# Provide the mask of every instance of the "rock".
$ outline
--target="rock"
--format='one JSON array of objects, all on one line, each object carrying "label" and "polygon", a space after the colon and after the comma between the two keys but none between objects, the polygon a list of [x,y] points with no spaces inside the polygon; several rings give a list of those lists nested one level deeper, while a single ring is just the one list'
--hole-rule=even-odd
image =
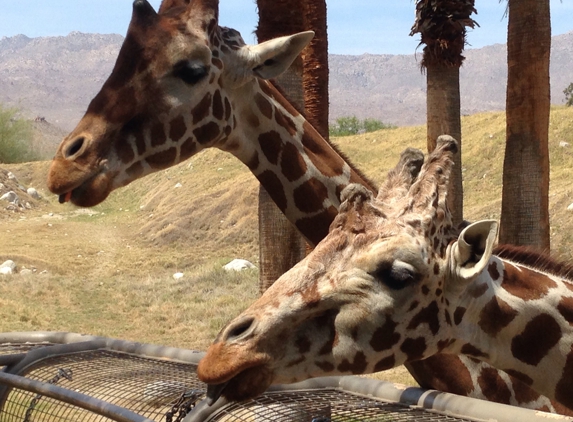
[{"label": "rock", "polygon": [[16,181],[17,180],[15,175],[11,172],[8,172],[7,175],[8,179]]},{"label": "rock", "polygon": [[571,203],[567,208],[568,211],[573,211],[573,203]]},{"label": "rock", "polygon": [[569,143],[564,141],[560,141],[559,144],[560,147],[564,148],[569,146],[570,145]]},{"label": "rock", "polygon": [[0,200],[3,200],[15,205],[19,205],[20,201],[20,200],[17,194],[13,191],[10,191],[0,197]]},{"label": "rock", "polygon": [[246,260],[242,259],[235,259],[222,267],[227,271],[242,271],[248,269],[257,268],[252,263]]},{"label": "rock", "polygon": [[178,183],[173,187],[177,188],[181,188],[182,186],[182,184],[180,183]]},{"label": "rock", "polygon": [[7,275],[13,274],[16,270],[17,266],[15,262],[11,260],[6,261],[0,265],[0,274]]},{"label": "rock", "polygon": [[26,190],[27,194],[31,196],[32,198],[37,199],[41,199],[41,197],[40,195],[35,188],[34,188],[31,187]]},{"label": "rock", "polygon": [[25,268],[19,271],[20,275],[28,275],[33,274],[33,271],[30,269]]},{"label": "rock", "polygon": [[179,272],[174,274],[173,275],[173,279],[178,280],[184,277],[184,273]]}]

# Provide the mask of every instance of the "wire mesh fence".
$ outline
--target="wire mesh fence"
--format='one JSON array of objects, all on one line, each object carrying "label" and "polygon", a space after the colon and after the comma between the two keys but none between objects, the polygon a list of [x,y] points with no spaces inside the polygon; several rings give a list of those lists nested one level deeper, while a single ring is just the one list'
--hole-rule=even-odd
[{"label": "wire mesh fence", "polygon": [[[196,365],[145,358],[108,350],[94,350],[45,358],[27,368],[24,375],[28,378],[55,384],[128,409],[154,420],[165,420],[165,415],[184,392],[191,390],[204,391],[205,387],[197,378],[195,373]],[[42,397],[30,392],[13,389],[5,399],[0,421],[105,421],[110,419],[99,416],[52,398]]]},{"label": "wire mesh fence", "polygon": [[[68,333],[44,334],[34,333],[0,334],[0,422],[98,422],[103,421],[138,422],[196,422],[200,421],[237,422],[376,422],[435,421],[456,422],[494,420],[509,422],[520,419],[530,421],[546,420],[535,412],[432,391],[401,387],[375,380],[355,377],[333,377],[313,380],[290,386],[275,386],[258,398],[241,403],[220,401],[209,407],[204,399],[207,387],[197,379],[196,368],[202,353],[192,351]],[[32,336],[33,341],[14,341]],[[551,415],[554,420],[568,420],[557,416]]]},{"label": "wire mesh fence", "polygon": [[292,392],[268,393],[254,400],[244,403],[232,403],[218,410],[209,421],[216,422],[263,422],[272,421],[295,422],[434,422],[440,421],[447,422],[462,422],[470,420],[430,412],[426,410],[398,404],[385,402],[371,398],[333,389],[323,389]]}]

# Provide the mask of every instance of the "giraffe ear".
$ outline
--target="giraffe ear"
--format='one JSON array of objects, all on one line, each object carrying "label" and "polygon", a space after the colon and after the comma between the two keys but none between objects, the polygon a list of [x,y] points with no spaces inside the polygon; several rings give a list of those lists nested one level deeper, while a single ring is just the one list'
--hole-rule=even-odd
[{"label": "giraffe ear", "polygon": [[252,70],[256,76],[265,79],[269,79],[274,78],[286,71],[300,53],[308,44],[314,36],[314,31],[305,31],[297,34],[275,38],[257,45],[249,47],[254,60]]},{"label": "giraffe ear", "polygon": [[457,280],[472,281],[484,270],[491,256],[497,237],[498,223],[494,220],[484,220],[469,225],[463,230],[458,239],[452,246],[450,257],[450,270]]}]

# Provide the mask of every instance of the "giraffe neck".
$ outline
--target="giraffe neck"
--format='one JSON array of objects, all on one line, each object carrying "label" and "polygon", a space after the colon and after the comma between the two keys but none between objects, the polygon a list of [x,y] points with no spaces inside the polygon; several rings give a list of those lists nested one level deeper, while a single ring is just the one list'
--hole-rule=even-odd
[{"label": "giraffe neck", "polygon": [[573,282],[560,277],[544,273],[517,263],[492,257],[487,270],[466,290],[467,295],[454,312],[453,338],[458,339],[449,352],[460,353],[484,361],[524,382],[536,391],[560,402],[569,408],[573,408],[573,397],[571,393],[573,386]]},{"label": "giraffe neck", "polygon": [[270,82],[258,80],[239,88],[235,98],[253,98],[253,101],[243,101],[233,105],[237,118],[237,126],[227,141],[219,147],[228,151],[245,163],[265,188],[279,208],[313,246],[326,236],[330,224],[337,214],[340,203],[340,193],[349,183],[359,183],[374,191],[374,185],[360,173],[296,111]]},{"label": "giraffe neck", "polygon": [[[327,235],[330,224],[337,214],[340,203],[340,193],[349,183],[360,183],[375,192],[375,187],[338,152],[335,147],[322,137],[270,82],[262,80],[255,80],[231,91],[228,97],[218,91],[206,95],[196,108],[183,110],[175,117],[165,116],[152,126],[144,125],[132,135],[128,142],[118,144],[115,150],[117,159],[123,163],[121,175],[116,178],[116,187],[123,186],[147,174],[178,164],[208,147],[215,147],[233,154],[247,166],[263,185],[279,208],[311,244],[315,245]],[[204,123],[191,132],[187,128],[198,122]]]}]

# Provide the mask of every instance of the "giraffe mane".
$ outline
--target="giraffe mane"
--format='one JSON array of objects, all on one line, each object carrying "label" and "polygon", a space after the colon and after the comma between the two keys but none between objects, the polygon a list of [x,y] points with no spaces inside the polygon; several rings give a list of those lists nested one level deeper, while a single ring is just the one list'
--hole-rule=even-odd
[{"label": "giraffe mane", "polygon": [[[337,144],[336,144],[329,139],[324,139],[336,152],[361,178],[367,182],[374,192],[378,192],[378,185],[360,169],[353,163],[345,153],[341,151]],[[307,120],[307,116],[305,110],[300,108],[296,101],[292,101],[282,88],[278,84],[275,80],[269,80],[268,82],[277,90],[280,95],[284,97],[286,101],[290,103],[296,110],[298,112]]]},{"label": "giraffe mane", "polygon": [[547,253],[540,252],[526,246],[504,245],[495,246],[493,253],[500,258],[510,260],[530,267],[539,270],[546,272],[559,277],[565,278],[569,280],[573,280],[573,264],[560,261],[554,258]]}]

